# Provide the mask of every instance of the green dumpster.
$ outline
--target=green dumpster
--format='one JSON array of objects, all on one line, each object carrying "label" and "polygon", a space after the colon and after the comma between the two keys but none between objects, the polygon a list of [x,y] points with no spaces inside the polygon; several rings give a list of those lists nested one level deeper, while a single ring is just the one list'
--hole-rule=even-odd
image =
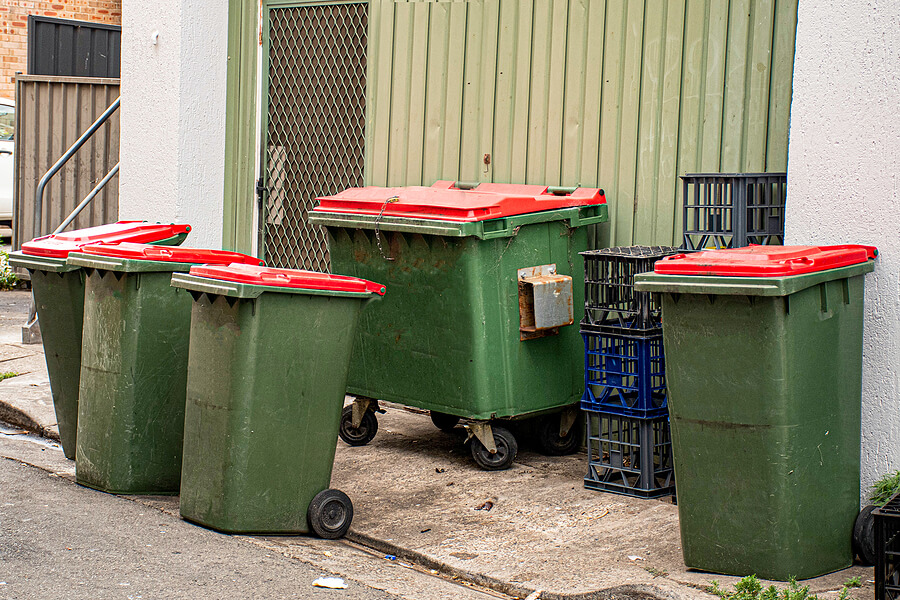
[{"label": "green dumpster", "polygon": [[169,286],[173,272],[185,272],[198,263],[260,263],[258,259],[233,252],[152,246],[125,243],[110,245],[90,245],[68,256],[68,264],[84,268],[86,279],[76,450],[76,481],[80,484],[107,492],[129,494],[176,494],[179,490],[191,306],[191,297],[186,291]]},{"label": "green dumpster", "polygon": [[583,305],[583,270],[580,252],[587,249],[587,226],[608,220],[603,190],[583,188],[556,189],[533,185],[481,184],[475,187],[441,181],[430,187],[349,189],[333,197],[321,198],[309,221],[327,227],[331,267],[337,272],[386,283],[392,294],[363,314],[353,352],[348,390],[358,401],[342,415],[341,436],[347,444],[362,445],[371,440],[377,428],[378,399],[429,410],[436,426],[450,430],[461,418],[473,419],[471,453],[479,467],[490,470],[507,468],[515,457],[518,444],[510,431],[495,420],[547,414],[538,428],[538,442],[547,453],[560,454],[576,450],[581,441],[572,427],[583,388],[583,345],[573,318],[573,307]]},{"label": "green dumpster", "polygon": [[662,293],[662,315],[671,429],[684,560],[688,567],[738,576],[753,574],[771,580],[805,579],[850,566],[852,562],[851,533],[859,510],[861,382],[864,274],[874,269],[875,248],[859,246],[808,247],[755,246],[669,257],[656,263],[655,272],[635,276],[635,290]]},{"label": "green dumpster", "polygon": [[135,221],[120,221],[115,223],[36,238],[22,245],[22,251],[10,253],[9,265],[29,270],[35,305],[41,326],[42,339],[61,444],[67,459],[75,459],[78,401],[78,387],[81,362],[81,347],[84,298],[84,273],[82,269],[66,262],[68,254],[88,244],[104,242],[109,243],[128,241],[166,245],[179,245],[191,230],[189,225],[158,224]]},{"label": "green dumpster", "polygon": [[353,506],[343,493],[329,488],[352,345],[361,308],[370,300],[384,295],[384,286],[354,278],[293,270],[233,265],[192,267],[189,274],[175,273],[171,285],[188,290],[194,300],[191,321],[180,511],[183,518],[221,531],[248,533],[307,533],[310,529],[327,538],[342,537],[351,523]]}]

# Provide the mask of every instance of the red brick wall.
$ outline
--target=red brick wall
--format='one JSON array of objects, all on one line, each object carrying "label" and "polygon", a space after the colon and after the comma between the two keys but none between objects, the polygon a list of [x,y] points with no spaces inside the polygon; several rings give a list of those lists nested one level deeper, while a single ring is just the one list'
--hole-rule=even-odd
[{"label": "red brick wall", "polygon": [[14,78],[16,72],[26,72],[27,52],[27,18],[29,14],[121,25],[121,0],[58,0],[54,1],[32,0],[0,0],[0,97],[14,98]]}]

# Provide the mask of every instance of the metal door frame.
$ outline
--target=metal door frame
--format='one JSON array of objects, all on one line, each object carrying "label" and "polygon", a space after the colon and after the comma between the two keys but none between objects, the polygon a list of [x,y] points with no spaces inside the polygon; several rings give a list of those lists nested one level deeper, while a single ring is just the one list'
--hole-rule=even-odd
[{"label": "metal door frame", "polygon": [[[280,8],[284,9],[317,6],[324,6],[348,4],[364,4],[369,11],[370,0],[260,0],[260,64],[259,84],[260,88],[259,103],[258,160],[257,165],[259,176],[256,188],[257,215],[256,222],[256,233],[257,257],[267,261],[265,240],[266,230],[266,211],[269,186],[268,159],[269,94],[270,74],[271,10]],[[367,22],[367,52],[370,33]],[[361,153],[365,162],[365,146]],[[366,107],[366,122],[368,117],[368,107]],[[365,136],[362,143],[365,145]]]}]

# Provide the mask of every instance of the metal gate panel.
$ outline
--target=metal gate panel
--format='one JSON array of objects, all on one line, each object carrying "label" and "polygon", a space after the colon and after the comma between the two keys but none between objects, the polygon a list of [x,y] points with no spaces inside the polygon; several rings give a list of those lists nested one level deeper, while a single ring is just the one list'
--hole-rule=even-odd
[{"label": "metal gate panel", "polygon": [[54,18],[30,14],[28,18],[27,67],[29,75],[120,78],[120,70],[121,26],[85,21]]},{"label": "metal gate panel", "polygon": [[[16,80],[16,129],[13,234],[13,245],[17,250],[23,242],[52,232],[119,160],[119,113],[114,114],[50,181],[43,200],[41,223],[34,223],[35,193],[39,180],[80,136],[107,108],[119,95],[119,79],[17,75]],[[113,222],[118,216],[118,179],[112,181],[76,219],[71,228],[76,229]]]},{"label": "metal gate panel", "polygon": [[329,263],[325,230],[308,223],[308,215],[318,197],[335,193],[350,187],[363,185],[364,171],[366,60],[368,3],[334,3],[268,8],[266,32],[267,80],[267,99],[263,166],[265,191],[262,198],[260,221],[262,257],[272,266],[328,271]]}]

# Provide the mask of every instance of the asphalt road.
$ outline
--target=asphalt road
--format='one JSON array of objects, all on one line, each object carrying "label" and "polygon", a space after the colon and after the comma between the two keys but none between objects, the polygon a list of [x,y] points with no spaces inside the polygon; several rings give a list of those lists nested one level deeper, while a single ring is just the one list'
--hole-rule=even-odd
[{"label": "asphalt road", "polygon": [[311,586],[316,577],[332,575],[292,558],[187,523],[169,515],[128,500],[79,487],[69,481],[14,460],[0,458],[0,599],[112,599],[227,598],[379,600],[398,597],[348,581],[347,590],[322,589]]}]

